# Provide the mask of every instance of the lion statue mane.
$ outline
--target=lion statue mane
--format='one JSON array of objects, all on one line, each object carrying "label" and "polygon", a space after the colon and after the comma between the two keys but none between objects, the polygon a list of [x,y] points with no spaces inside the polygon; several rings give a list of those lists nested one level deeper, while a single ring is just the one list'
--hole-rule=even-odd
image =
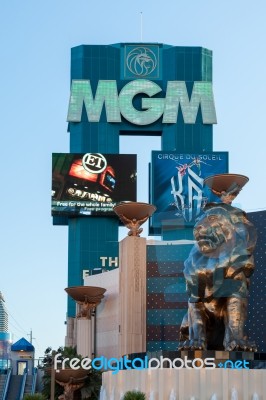
[{"label": "lion statue mane", "polygon": [[196,242],[191,251],[188,258],[185,262],[184,274],[186,281],[189,296],[188,311],[183,320],[180,330],[180,342],[179,349],[193,349],[224,350],[228,351],[237,350],[256,351],[255,343],[250,343],[244,332],[244,328],[247,315],[247,300],[249,289],[249,280],[254,270],[254,264],[253,253],[257,238],[256,231],[253,225],[248,221],[245,212],[228,204],[220,203],[209,203],[205,208],[202,216],[198,219],[194,228],[194,235]]}]

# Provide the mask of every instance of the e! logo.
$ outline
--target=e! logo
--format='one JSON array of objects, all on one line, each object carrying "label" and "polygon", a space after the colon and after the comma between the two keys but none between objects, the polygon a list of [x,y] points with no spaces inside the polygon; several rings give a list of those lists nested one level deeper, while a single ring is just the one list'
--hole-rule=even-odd
[{"label": "e! logo", "polygon": [[102,154],[98,153],[87,153],[83,156],[82,160],[82,164],[85,170],[91,173],[95,173],[98,174],[104,171],[107,165],[107,162],[105,158]]}]

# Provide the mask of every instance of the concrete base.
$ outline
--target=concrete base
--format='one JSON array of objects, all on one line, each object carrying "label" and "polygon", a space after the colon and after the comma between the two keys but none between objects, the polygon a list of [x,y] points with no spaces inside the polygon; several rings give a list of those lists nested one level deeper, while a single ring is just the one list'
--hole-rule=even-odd
[{"label": "concrete base", "polygon": [[84,357],[90,357],[91,359],[92,353],[92,321],[84,318],[85,319],[78,319],[76,320],[77,328],[77,353],[83,356]]},{"label": "concrete base", "polygon": [[66,323],[67,330],[65,340],[65,346],[68,347],[73,347],[75,346],[74,333],[75,318],[67,317],[67,325]]}]

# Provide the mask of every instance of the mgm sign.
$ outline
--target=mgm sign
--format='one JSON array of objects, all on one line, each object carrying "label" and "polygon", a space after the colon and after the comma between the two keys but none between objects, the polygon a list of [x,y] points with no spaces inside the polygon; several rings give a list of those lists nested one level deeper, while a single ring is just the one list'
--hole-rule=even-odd
[{"label": "mgm sign", "polygon": [[[131,123],[135,125],[145,126],[153,123],[161,118],[163,124],[176,124],[180,106],[185,124],[195,124],[198,112],[200,107],[203,124],[217,124],[215,107],[212,86],[211,82],[202,81],[194,82],[190,99],[185,81],[168,81],[165,98],[156,96],[162,93],[162,88],[155,82],[145,79],[136,79],[126,84],[118,94],[117,82],[114,80],[99,80],[95,94],[93,95],[90,80],[73,80],[72,85],[67,118],[68,122],[80,122],[81,120],[83,106],[86,108],[87,117],[89,122],[96,123],[100,121],[103,108],[105,105],[106,116],[107,122],[114,123],[122,123],[121,115]],[[134,103],[134,97],[144,95],[146,96],[141,99],[141,105],[140,109],[135,108]]]}]

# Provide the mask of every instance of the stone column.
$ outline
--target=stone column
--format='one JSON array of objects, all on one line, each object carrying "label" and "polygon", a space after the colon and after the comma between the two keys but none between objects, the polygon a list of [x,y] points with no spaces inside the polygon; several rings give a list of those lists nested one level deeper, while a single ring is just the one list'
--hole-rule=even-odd
[{"label": "stone column", "polygon": [[78,318],[76,322],[77,324],[77,353],[81,355],[83,356],[81,357],[87,357],[91,358],[92,356],[92,321],[91,319],[83,318]]},{"label": "stone column", "polygon": [[66,326],[67,329],[66,330],[67,332],[65,338],[65,346],[70,347],[74,347],[74,329],[75,319],[70,317],[67,317]]},{"label": "stone column", "polygon": [[146,239],[138,236],[128,236],[120,242],[119,253],[120,262],[119,285],[119,355],[122,356],[128,354],[142,352],[146,352]]}]

